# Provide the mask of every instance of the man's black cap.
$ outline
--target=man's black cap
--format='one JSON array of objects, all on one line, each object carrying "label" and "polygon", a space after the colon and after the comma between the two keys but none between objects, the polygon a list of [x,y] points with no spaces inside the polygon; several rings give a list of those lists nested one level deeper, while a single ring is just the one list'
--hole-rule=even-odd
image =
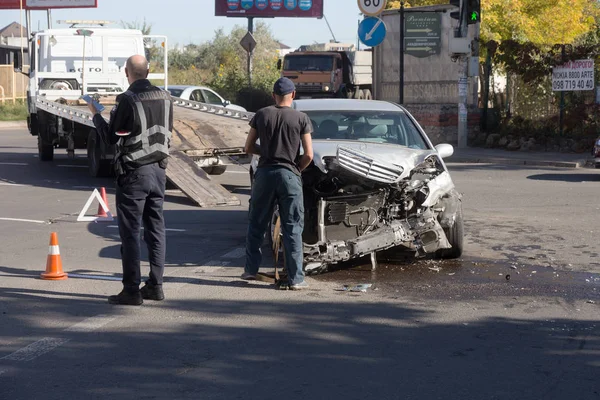
[{"label": "man's black cap", "polygon": [[277,80],[274,85],[273,92],[275,95],[284,96],[291,93],[295,91],[295,86],[293,82],[289,79],[285,77],[282,77]]}]

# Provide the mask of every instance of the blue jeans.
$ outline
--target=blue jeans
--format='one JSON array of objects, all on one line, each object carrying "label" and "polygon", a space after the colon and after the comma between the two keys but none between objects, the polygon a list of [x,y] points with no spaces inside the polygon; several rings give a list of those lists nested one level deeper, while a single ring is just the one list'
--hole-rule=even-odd
[{"label": "blue jeans", "polygon": [[265,233],[269,227],[275,204],[278,204],[283,236],[283,242],[285,257],[285,265],[290,285],[304,282],[303,263],[303,255],[302,234],[304,226],[304,210],[302,184],[300,177],[285,167],[274,166],[272,167],[262,167],[257,170],[254,179],[250,204],[249,221],[246,242],[246,257],[245,272],[254,275],[258,272],[262,259],[261,247]]}]

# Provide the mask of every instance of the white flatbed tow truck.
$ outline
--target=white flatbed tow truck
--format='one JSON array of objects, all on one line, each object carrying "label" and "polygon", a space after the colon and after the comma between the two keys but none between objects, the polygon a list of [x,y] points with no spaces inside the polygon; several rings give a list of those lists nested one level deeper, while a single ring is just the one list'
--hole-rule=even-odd
[{"label": "white flatbed tow truck", "polygon": [[[74,157],[75,149],[87,149],[88,170],[93,177],[111,175],[111,164],[115,149],[98,140],[92,120],[92,116],[81,96],[89,93],[106,107],[102,114],[106,120],[117,96],[129,87],[124,71],[125,63],[128,57],[134,54],[143,54],[159,42],[164,52],[162,71],[152,72],[153,64],[148,79],[164,81],[164,88],[168,87],[167,39],[161,36],[144,36],[141,31],[132,29],[111,29],[105,27],[106,21],[64,21],[71,26],[65,29],[50,29],[33,34],[30,45],[31,65],[28,72],[24,70],[20,58],[15,58],[15,68],[29,76],[28,103],[29,112],[28,127],[31,135],[37,136],[39,158],[41,162],[53,161],[55,148],[65,148],[69,157]],[[252,113],[236,111],[222,107],[174,98],[174,128],[171,143],[171,155],[167,172],[168,179],[196,204],[203,207],[240,205],[239,199],[211,179],[209,175],[223,173],[229,160],[245,158],[243,147]]]}]

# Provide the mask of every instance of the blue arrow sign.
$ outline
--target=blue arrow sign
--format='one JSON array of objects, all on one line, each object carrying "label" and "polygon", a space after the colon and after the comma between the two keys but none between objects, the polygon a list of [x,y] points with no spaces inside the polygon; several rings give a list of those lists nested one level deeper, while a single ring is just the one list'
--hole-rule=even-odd
[{"label": "blue arrow sign", "polygon": [[367,46],[372,47],[376,46],[382,43],[387,33],[387,29],[384,23],[380,18],[374,17],[366,17],[360,24],[358,30],[359,40]]}]

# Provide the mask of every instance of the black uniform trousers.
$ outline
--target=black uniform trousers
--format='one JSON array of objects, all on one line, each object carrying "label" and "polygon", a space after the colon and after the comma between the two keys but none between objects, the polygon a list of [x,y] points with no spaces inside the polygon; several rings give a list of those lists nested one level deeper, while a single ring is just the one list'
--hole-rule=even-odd
[{"label": "black uniform trousers", "polygon": [[140,232],[143,225],[144,231],[144,240],[148,248],[148,255],[150,267],[150,282],[155,285],[162,285],[166,250],[166,240],[163,208],[166,185],[166,171],[158,162],[139,167],[119,176],[117,182],[116,201],[119,231],[122,243],[121,250],[123,273],[123,285],[125,290],[129,292],[138,292],[141,281],[140,261],[141,255]]}]

